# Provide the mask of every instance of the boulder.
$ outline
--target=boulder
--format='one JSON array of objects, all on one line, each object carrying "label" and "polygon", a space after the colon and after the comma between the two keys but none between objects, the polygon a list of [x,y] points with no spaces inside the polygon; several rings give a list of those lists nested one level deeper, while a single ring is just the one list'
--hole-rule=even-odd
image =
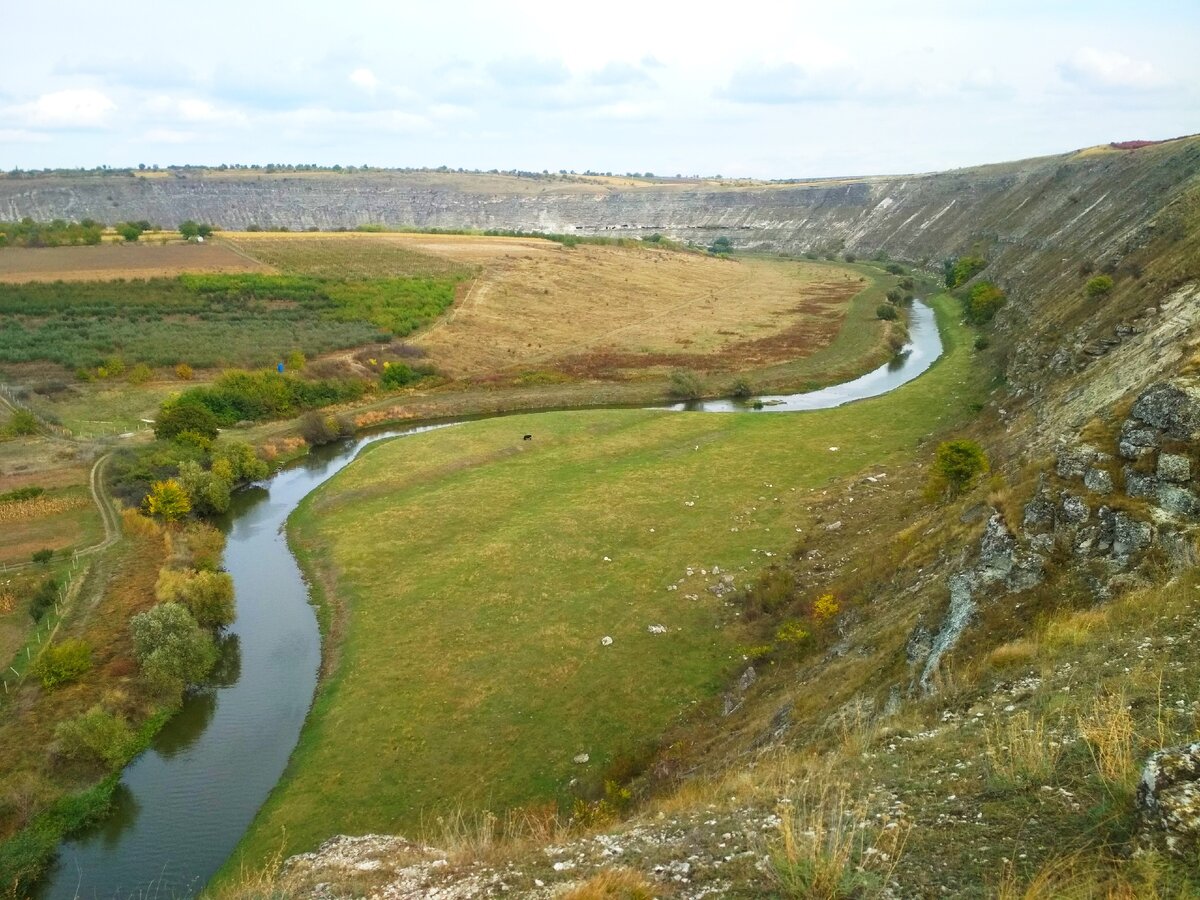
[{"label": "boulder", "polygon": [[1115,557],[1127,557],[1132,553],[1139,552],[1149,547],[1153,537],[1153,530],[1150,524],[1134,519],[1124,512],[1117,512],[1113,517],[1113,537],[1112,552]]},{"label": "boulder", "polygon": [[1159,446],[1160,440],[1157,432],[1150,428],[1146,428],[1134,420],[1126,420],[1119,436],[1118,447],[1120,455],[1125,459],[1136,460]]},{"label": "boulder", "polygon": [[1136,800],[1144,840],[1151,845],[1164,848],[1173,855],[1188,856],[1200,850],[1200,742],[1161,750],[1151,755],[1147,761],[1138,787]]},{"label": "boulder", "polygon": [[1163,484],[1159,483],[1153,497],[1157,505],[1165,511],[1174,515],[1193,517],[1200,516],[1200,501],[1195,494],[1187,489],[1174,484]]},{"label": "boulder", "polygon": [[1188,457],[1177,454],[1164,453],[1159,456],[1157,467],[1157,475],[1160,480],[1175,483],[1184,483],[1191,479],[1191,462]]},{"label": "boulder", "polygon": [[1089,467],[1084,476],[1084,483],[1086,488],[1094,493],[1101,494],[1108,494],[1112,492],[1114,487],[1112,477],[1108,471],[1094,467]]},{"label": "boulder", "polygon": [[1023,516],[1023,527],[1029,529],[1053,528],[1055,519],[1055,505],[1049,493],[1042,489],[1025,505]]},{"label": "boulder", "polygon": [[1062,450],[1057,454],[1056,467],[1056,474],[1062,478],[1082,478],[1090,464],[1096,459],[1096,453],[1094,449],[1086,446],[1080,446]]},{"label": "boulder", "polygon": [[1132,409],[1132,416],[1141,422],[1151,426],[1178,440],[1189,440],[1200,428],[1200,387],[1182,379],[1153,384],[1139,396]]},{"label": "boulder", "polygon": [[1085,522],[1090,517],[1090,510],[1087,504],[1079,497],[1070,494],[1064,493],[1061,501],[1063,516],[1068,522],[1077,523]]},{"label": "boulder", "polygon": [[1129,466],[1124,469],[1125,493],[1131,497],[1152,497],[1157,489],[1158,481],[1154,476],[1139,472]]}]

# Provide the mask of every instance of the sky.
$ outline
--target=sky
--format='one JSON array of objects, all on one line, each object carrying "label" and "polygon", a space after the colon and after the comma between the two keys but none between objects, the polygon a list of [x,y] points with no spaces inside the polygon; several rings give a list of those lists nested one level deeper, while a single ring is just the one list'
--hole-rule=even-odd
[{"label": "sky", "polygon": [[220,0],[124,5],[62,0],[47,4],[12,3],[0,19],[5,37],[5,76],[0,81],[0,169],[191,164],[278,163],[619,172],[773,178],[925,172],[1061,152],[1116,140],[1166,138],[1200,131],[1200,6],[1198,0],[955,0],[693,3],[607,1],[602,3],[363,0],[269,2]]}]

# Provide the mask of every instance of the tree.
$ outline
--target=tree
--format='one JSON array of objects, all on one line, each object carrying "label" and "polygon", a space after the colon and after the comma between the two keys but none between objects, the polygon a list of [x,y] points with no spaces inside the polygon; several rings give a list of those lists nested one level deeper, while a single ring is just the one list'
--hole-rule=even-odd
[{"label": "tree", "polygon": [[80,639],[67,639],[60,643],[46,648],[38,659],[33,669],[34,673],[41,681],[44,687],[51,689],[78,679],[92,668],[91,645]]},{"label": "tree", "polygon": [[893,305],[885,303],[878,306],[876,310],[876,315],[879,320],[896,320],[898,316],[897,310]]},{"label": "tree", "polygon": [[135,223],[119,223],[115,228],[124,241],[129,242],[136,242],[145,230]]},{"label": "tree", "polygon": [[983,449],[977,442],[965,438],[941,443],[937,449],[929,486],[930,493],[954,498],[971,489],[982,475],[989,471],[989,464]]},{"label": "tree", "polygon": [[984,325],[991,321],[994,316],[1006,301],[1006,294],[993,283],[986,281],[981,281],[972,288],[964,305],[965,316],[968,322],[973,325]]},{"label": "tree", "polygon": [[179,482],[173,479],[153,483],[145,502],[147,510],[151,515],[160,517],[168,524],[175,522],[187,515],[191,511],[192,506],[187,492]]},{"label": "tree", "polygon": [[159,603],[148,611],[134,616],[130,623],[135,655],[145,676],[159,687],[180,690],[190,684],[199,683],[210,673],[217,660],[217,651],[211,636],[202,630],[188,610],[177,602]]},{"label": "tree", "polygon": [[42,548],[35,551],[31,554],[32,561],[36,564],[47,566],[53,557],[54,550],[50,548]]},{"label": "tree", "polygon": [[1103,296],[1113,289],[1114,281],[1109,275],[1105,274],[1091,278],[1087,283],[1085,287],[1085,292],[1087,296],[1093,298]]},{"label": "tree", "polygon": [[712,245],[708,248],[710,253],[715,254],[727,254],[732,252],[733,248],[731,239],[725,236],[719,236],[713,241]]},{"label": "tree", "polygon": [[10,436],[26,436],[38,434],[39,423],[35,415],[27,409],[18,408],[13,413],[5,430]]},{"label": "tree", "polygon": [[211,440],[217,438],[219,423],[216,415],[206,405],[186,397],[164,403],[155,422],[154,431],[157,438],[164,439],[173,439],[183,432],[192,432],[204,436]]}]

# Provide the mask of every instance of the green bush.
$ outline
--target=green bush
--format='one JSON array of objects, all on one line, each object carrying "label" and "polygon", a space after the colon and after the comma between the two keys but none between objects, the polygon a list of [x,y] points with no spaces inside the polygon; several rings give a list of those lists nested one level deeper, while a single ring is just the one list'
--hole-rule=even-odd
[{"label": "green bush", "polygon": [[40,680],[44,687],[51,689],[78,679],[92,669],[91,646],[87,642],[79,639],[68,639],[60,643],[46,648],[38,659],[33,668],[33,672]]},{"label": "green bush", "polygon": [[876,317],[881,320],[896,320],[898,317],[898,313],[895,307],[889,303],[885,303],[878,306],[876,310]]},{"label": "green bush", "polygon": [[224,373],[210,386],[190,388],[176,400],[164,405],[164,411],[182,404],[202,406],[214,415],[218,424],[223,427],[246,421],[286,418],[306,410],[359,399],[365,393],[366,385],[358,380],[334,379],[308,380],[270,370],[249,371],[231,370]]},{"label": "green bush", "polygon": [[44,487],[36,486],[30,486],[16,489],[11,491],[0,493],[0,503],[15,502],[28,499],[32,499],[42,495],[45,491]]},{"label": "green bush", "polygon": [[202,630],[190,612],[181,604],[169,602],[159,604],[148,611],[134,616],[130,623],[135,655],[147,680],[161,689],[179,691],[188,685],[199,683],[210,673],[216,662],[218,653],[211,635]]},{"label": "green bush", "polygon": [[384,362],[380,378],[381,383],[384,387],[392,389],[404,387],[418,380],[421,376],[408,365],[401,362]]},{"label": "green bush", "polygon": [[990,345],[990,339],[985,335],[981,334],[976,337],[974,344],[974,348],[979,351],[987,349]]},{"label": "green bush", "polygon": [[703,386],[701,380],[694,372],[687,370],[676,370],[671,373],[668,386],[668,395],[673,398],[683,400],[694,400],[703,395]]},{"label": "green bush", "polygon": [[754,386],[744,377],[740,377],[734,380],[731,390],[731,394],[734,398],[741,399],[746,399],[752,396],[756,393]]},{"label": "green bush", "polygon": [[903,267],[895,263],[889,263],[886,267],[887,272],[894,275],[904,275],[905,271]]},{"label": "green bush", "polygon": [[18,408],[13,413],[5,429],[6,433],[12,436],[26,436],[38,434],[39,423],[35,415],[30,411]]},{"label": "green bush", "polygon": [[217,417],[210,409],[197,399],[186,393],[176,399],[164,403],[155,421],[154,430],[156,437],[169,440],[186,433],[205,437],[211,441],[217,437],[219,425]]},{"label": "green bush", "polygon": [[947,287],[954,288],[962,285],[987,266],[987,260],[977,256],[965,256],[955,259],[948,260],[944,263],[945,281]]},{"label": "green bush", "polygon": [[980,326],[988,323],[1005,303],[1007,298],[1004,292],[993,283],[986,281],[982,281],[972,287],[964,303],[964,314],[967,321],[973,325]]},{"label": "green bush", "polygon": [[38,588],[31,599],[29,610],[30,617],[35,622],[39,622],[46,613],[54,604],[57,598],[58,585],[54,578],[47,578]]},{"label": "green bush", "polygon": [[971,489],[982,475],[989,471],[989,463],[983,449],[977,442],[966,439],[959,439],[940,443],[937,449],[928,489],[930,494],[946,496],[952,499]]},{"label": "green bush", "polygon": [[54,731],[59,751],[64,757],[102,763],[108,768],[114,769],[123,764],[133,751],[136,743],[136,736],[124,719],[109,712],[100,707],[95,707],[89,711],[59,724]]},{"label": "green bush", "polygon": [[1085,290],[1086,295],[1093,298],[1102,296],[1111,291],[1114,285],[1113,279],[1108,274],[1104,274],[1092,278],[1086,283]]},{"label": "green bush", "polygon": [[310,411],[300,418],[299,427],[301,435],[310,446],[321,446],[351,436],[353,432],[353,424],[345,417],[332,416],[316,411]]},{"label": "green bush", "polygon": [[31,557],[32,561],[36,564],[44,566],[48,565],[52,559],[54,554],[54,550],[50,548],[42,548],[32,552]]}]

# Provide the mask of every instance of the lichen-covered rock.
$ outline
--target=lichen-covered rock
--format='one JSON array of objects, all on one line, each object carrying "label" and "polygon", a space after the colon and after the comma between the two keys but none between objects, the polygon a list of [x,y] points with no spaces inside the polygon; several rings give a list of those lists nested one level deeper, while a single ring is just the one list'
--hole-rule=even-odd
[{"label": "lichen-covered rock", "polygon": [[1113,535],[1112,554],[1117,557],[1128,557],[1130,554],[1144,550],[1149,546],[1153,538],[1153,529],[1149,523],[1134,519],[1125,512],[1116,512],[1113,517]]},{"label": "lichen-covered rock", "polygon": [[1140,472],[1130,467],[1124,468],[1125,493],[1131,497],[1152,497],[1157,489],[1158,479],[1152,475]]},{"label": "lichen-covered rock", "polygon": [[1098,494],[1108,494],[1112,492],[1114,487],[1111,474],[1106,470],[1094,467],[1089,467],[1086,471],[1084,477],[1084,483],[1088,490]]},{"label": "lichen-covered rock", "polygon": [[1014,555],[1014,563],[1005,580],[1005,585],[1010,592],[1018,592],[1030,589],[1041,583],[1045,576],[1045,559],[1039,554],[1019,552]]},{"label": "lichen-covered rock", "polygon": [[1189,440],[1200,428],[1200,386],[1182,379],[1153,384],[1139,396],[1132,409],[1132,416],[1141,422],[1158,429],[1170,437],[1180,440]]},{"label": "lichen-covered rock", "polygon": [[1159,435],[1155,430],[1142,426],[1134,420],[1126,420],[1119,437],[1118,447],[1120,455],[1125,459],[1136,460],[1157,448],[1160,443]]},{"label": "lichen-covered rock", "polygon": [[1090,509],[1083,499],[1075,495],[1064,493],[1061,501],[1063,516],[1068,522],[1079,523],[1086,522],[1090,515]]},{"label": "lichen-covered rock", "polygon": [[1162,453],[1159,457],[1157,467],[1157,475],[1160,480],[1176,483],[1184,483],[1191,479],[1191,462],[1188,457],[1177,454]]},{"label": "lichen-covered rock", "polygon": [[1029,529],[1052,528],[1055,520],[1055,505],[1049,493],[1042,489],[1026,504],[1023,514],[1023,527]]},{"label": "lichen-covered rock", "polygon": [[1171,528],[1162,528],[1159,533],[1158,542],[1166,556],[1169,568],[1173,574],[1178,574],[1198,564],[1198,560],[1196,543],[1191,535]]},{"label": "lichen-covered rock", "polygon": [[1174,515],[1190,517],[1200,517],[1200,501],[1194,493],[1187,489],[1174,484],[1163,484],[1159,483],[1153,497],[1157,505],[1165,511]]},{"label": "lichen-covered rock", "polygon": [[1014,565],[1015,539],[1005,524],[1001,515],[997,513],[990,518],[981,541],[979,563],[977,570],[979,578],[986,582],[996,581],[1006,577]]},{"label": "lichen-covered rock", "polygon": [[1137,802],[1144,839],[1153,846],[1160,846],[1174,854],[1186,856],[1200,851],[1200,742],[1188,745],[1165,749],[1152,754],[1147,761],[1137,790]]},{"label": "lichen-covered rock", "polygon": [[1057,455],[1056,466],[1056,474],[1062,478],[1082,478],[1090,465],[1096,458],[1097,454],[1093,447],[1079,446],[1061,450]]}]

